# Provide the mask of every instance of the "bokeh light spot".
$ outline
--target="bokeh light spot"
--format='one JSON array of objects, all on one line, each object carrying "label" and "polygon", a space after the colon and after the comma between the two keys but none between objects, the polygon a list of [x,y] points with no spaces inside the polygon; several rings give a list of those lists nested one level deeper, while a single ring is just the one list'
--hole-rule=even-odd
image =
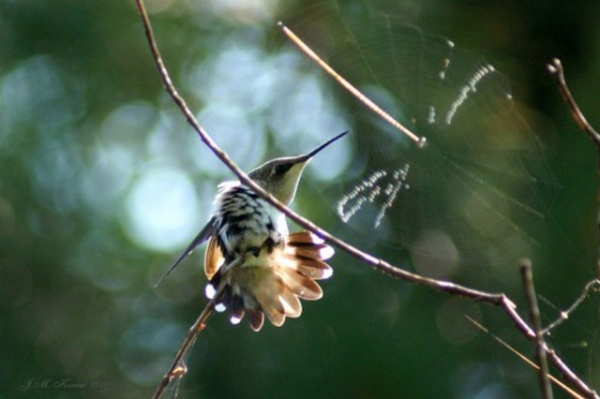
[{"label": "bokeh light spot", "polygon": [[151,167],[135,182],[126,199],[125,212],[123,223],[127,234],[138,244],[148,248],[163,251],[171,251],[182,246],[197,229],[200,222],[199,200],[191,180],[185,173],[173,167],[164,165]]}]

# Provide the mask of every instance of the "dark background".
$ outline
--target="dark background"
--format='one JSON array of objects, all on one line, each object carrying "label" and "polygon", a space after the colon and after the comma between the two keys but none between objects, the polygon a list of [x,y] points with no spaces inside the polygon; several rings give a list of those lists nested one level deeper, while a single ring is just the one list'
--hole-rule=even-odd
[{"label": "dark background", "polygon": [[[0,301],[0,398],[52,398],[149,397],[195,317],[204,305],[201,254],[196,254],[157,290],[154,282],[207,218],[217,182],[232,177],[201,144],[162,89],[133,2],[31,1],[24,3],[0,0]],[[470,398],[536,397],[538,391],[535,372],[487,335],[472,328],[463,315],[472,315],[530,357],[534,350],[500,310],[391,279],[339,252],[333,260],[334,278],[323,283],[325,299],[306,304],[303,316],[278,328],[267,326],[257,335],[244,324],[234,328],[220,314],[212,319],[188,358],[189,374],[179,386],[178,397],[243,398],[285,397],[422,398],[437,397]],[[597,110],[600,60],[599,5],[592,1],[404,1],[377,1],[371,5],[382,13],[404,18],[426,30],[452,39],[456,45],[482,56],[509,77],[513,92],[530,124],[547,149],[549,167],[559,184],[550,217],[555,221],[536,257],[535,272],[546,322],[574,300],[586,282],[596,277],[596,161],[594,148],[576,126],[544,66],[555,56],[562,60],[570,87],[592,125],[600,126]],[[320,104],[320,114],[311,98],[286,106],[295,86],[281,86],[296,76],[285,74],[301,60],[275,57],[286,45],[274,22],[312,19],[315,26],[327,23],[319,2],[188,2],[173,0],[148,2],[159,46],[177,85],[200,120],[243,168],[250,169],[271,156],[296,154],[345,129],[343,116],[329,119],[328,104]],[[549,339],[583,379],[598,388],[597,301],[593,296]],[[326,160],[317,161],[307,172],[294,208],[342,237],[348,232],[322,205],[334,200],[322,194],[332,184],[319,171],[328,166]],[[517,286],[494,281],[492,272],[491,289],[506,292],[523,308],[524,298]],[[323,75],[307,62],[300,68],[305,78]],[[313,136],[295,137],[304,124],[314,127]],[[355,137],[337,151],[350,151]],[[389,254],[366,243],[378,256]],[[342,108],[347,98],[335,99]],[[247,81],[248,88],[233,83]]]}]

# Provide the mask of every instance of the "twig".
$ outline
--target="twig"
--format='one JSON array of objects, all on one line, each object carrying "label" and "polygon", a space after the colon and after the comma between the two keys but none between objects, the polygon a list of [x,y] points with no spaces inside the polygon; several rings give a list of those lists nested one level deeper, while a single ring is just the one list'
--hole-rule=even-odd
[{"label": "twig", "polygon": [[215,302],[215,298],[213,298],[206,306],[196,321],[189,330],[187,335],[174,358],[171,366],[160,382],[155,391],[152,398],[157,399],[161,398],[162,395],[168,386],[174,379],[183,377],[187,373],[187,368],[183,362],[183,358],[192,346],[198,335],[205,327],[206,322],[214,310]]},{"label": "twig", "polygon": [[565,379],[571,382],[582,393],[589,399],[599,399],[600,397],[594,390],[587,386],[587,384],[573,372],[567,364],[557,355],[555,351],[545,347],[547,356],[550,360],[561,373]]},{"label": "twig", "polygon": [[546,353],[541,323],[541,318],[533,281],[532,263],[528,260],[523,260],[520,266],[521,270],[525,293],[528,302],[530,315],[535,335],[536,356],[539,367],[540,388],[544,399],[553,399],[553,394],[549,378],[549,368]]},{"label": "twig", "polygon": [[339,74],[325,62],[289,28],[279,21],[278,25],[289,39],[295,44],[308,56],[312,59],[324,70],[337,81],[343,87],[379,116],[416,143],[420,147],[425,147],[427,138],[418,136],[410,130],[401,124],[356,88]]},{"label": "twig", "polygon": [[553,322],[544,329],[542,331],[543,335],[554,329],[560,325],[568,319],[571,313],[575,311],[581,304],[593,289],[598,290],[600,289],[600,280],[596,279],[587,283],[584,289],[580,295],[570,307],[566,310],[559,312],[559,317]]},{"label": "twig", "polygon": [[[564,71],[561,63],[559,59],[553,59],[551,63],[547,65],[548,70],[555,79],[562,95],[570,109],[573,117],[582,130],[592,139],[597,151],[598,173],[600,173],[600,135],[587,121],[573,97],[569,89],[564,76]],[[600,260],[597,266],[597,277],[600,277]],[[600,217],[599,215],[598,227],[600,230]]]},{"label": "twig", "polygon": [[[498,336],[494,334],[481,324],[466,314],[465,316],[468,320],[478,328],[484,332],[491,335],[491,337],[518,357],[534,369],[539,371],[541,369],[538,365]],[[548,377],[553,383],[561,388],[573,397],[577,399],[583,399],[584,397],[549,373]]]},{"label": "twig", "polygon": [[573,97],[565,80],[563,67],[559,59],[553,59],[551,63],[547,65],[548,70],[555,79],[562,95],[565,101],[569,107],[574,118],[582,130],[584,130],[596,145],[598,151],[600,152],[600,135],[587,121]]},{"label": "twig", "polygon": [[[183,361],[183,359],[195,341],[198,335],[205,327],[207,320],[211,316],[215,309],[215,304],[221,295],[217,294],[210,300],[188,332],[178,351],[175,356],[171,366],[159,384],[153,396],[153,399],[160,399],[164,391],[174,379],[183,377],[186,373],[187,369]],[[223,268],[231,268],[238,267],[244,260],[241,256],[232,261]]]},{"label": "twig", "polygon": [[299,225],[311,231],[320,237],[352,256],[364,262],[393,277],[402,279],[420,285],[427,286],[446,293],[467,297],[502,307],[509,315],[521,331],[530,337],[534,337],[534,333],[516,312],[516,305],[502,293],[489,293],[466,287],[451,282],[432,279],[404,270],[356,248],[334,236],[293,211],[264,190],[248,177],[212,139],[196,119],[184,100],[178,93],[173,84],[161,57],[153,35],[151,26],[142,0],[136,0],[138,5],[153,56],[166,90],[179,107],[190,124],[210,150],[239,178],[240,182],[249,187],[258,195]]},{"label": "twig", "polygon": [[[573,117],[582,130],[591,138],[599,155],[598,161],[600,167],[600,135],[587,121],[573,97],[566,82],[562,65],[559,59],[553,59],[551,63],[547,66],[548,70],[555,79],[562,95],[570,110]],[[547,356],[556,367],[562,372],[564,377],[573,383],[590,398],[598,398],[598,394],[587,386],[576,374],[572,372],[560,357],[553,351],[547,351]],[[598,285],[598,279],[587,284],[582,294],[566,313],[562,312],[560,318],[544,330],[548,331],[562,323],[568,316],[585,298],[589,290]],[[598,276],[600,276],[600,263],[599,265]]]},{"label": "twig", "polygon": [[[564,362],[561,358],[556,355],[555,351],[549,348],[548,349],[547,343],[544,349],[549,359],[559,370],[565,378],[569,382],[576,386],[580,393],[574,391],[574,389],[569,387],[553,376],[549,375],[551,381],[574,397],[579,399],[581,398],[596,399],[600,398],[596,392],[588,387]],[[522,354],[499,337],[489,331],[489,330],[469,316],[464,316],[472,323],[483,331],[490,334],[497,341],[519,357],[529,365],[539,371],[540,367],[535,363]]]},{"label": "twig", "polygon": [[[450,282],[436,280],[403,270],[358,249],[337,238],[296,213],[278,201],[249,178],[213,140],[196,119],[184,100],[179,94],[174,86],[163,62],[155,40],[147,13],[142,0],[136,0],[153,57],[166,90],[172,98],[205,145],[239,178],[240,182],[250,188],[259,196],[299,225],[321,237],[333,245],[361,261],[372,266],[388,275],[454,295],[466,297],[497,306],[501,307],[521,332],[529,339],[533,339],[536,335],[517,312],[515,304],[503,293],[490,293],[466,287]],[[590,390],[582,383],[586,390]]]}]

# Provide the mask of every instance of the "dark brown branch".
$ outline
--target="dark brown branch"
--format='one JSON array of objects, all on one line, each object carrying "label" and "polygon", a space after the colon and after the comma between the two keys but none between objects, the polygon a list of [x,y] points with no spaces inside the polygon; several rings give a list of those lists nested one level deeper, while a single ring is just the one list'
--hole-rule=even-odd
[{"label": "dark brown branch", "polygon": [[549,378],[549,368],[546,353],[546,346],[544,340],[541,321],[541,317],[538,305],[533,278],[532,266],[530,260],[524,260],[521,264],[521,269],[524,288],[529,307],[529,311],[535,336],[536,357],[539,367],[540,388],[544,399],[553,399],[553,394]]},{"label": "dark brown branch", "polygon": [[189,330],[187,335],[181,345],[169,369],[158,385],[155,392],[152,397],[154,399],[160,399],[165,390],[172,381],[176,378],[181,378],[188,372],[184,362],[184,357],[193,345],[198,335],[205,327],[207,321],[214,310],[215,302],[213,298],[205,307],[196,321]]},{"label": "dark brown branch", "polygon": [[555,351],[546,347],[546,352],[547,356],[550,360],[557,368],[561,373],[565,379],[573,384],[580,392],[584,394],[586,398],[592,399],[596,399],[600,398],[600,397],[594,390],[587,386],[584,381],[579,378],[561,358],[557,355]]},{"label": "dark brown branch", "polygon": [[166,90],[181,110],[190,124],[210,150],[239,178],[240,182],[254,190],[258,195],[299,225],[314,233],[345,252],[387,274],[413,283],[430,287],[443,292],[475,299],[484,302],[503,307],[521,331],[530,337],[534,337],[534,333],[521,318],[515,310],[516,306],[502,293],[489,293],[462,286],[451,282],[432,279],[401,269],[356,248],[339,239],[293,211],[280,202],[250,179],[212,139],[195,118],[184,100],[179,94],[175,88],[164,64],[154,38],[149,20],[143,4],[143,0],[136,0],[143,20],[147,38],[155,61]]},{"label": "dark brown branch", "polygon": [[[149,19],[144,5],[143,0],[136,0],[153,57],[166,90],[183,113],[186,119],[209,149],[239,178],[240,182],[249,187],[265,200],[299,225],[311,231],[345,252],[362,261],[391,276],[451,294],[470,298],[503,308],[509,317],[521,332],[529,339],[535,339],[535,333],[520,316],[516,310],[516,306],[505,294],[484,292],[450,282],[436,280],[403,270],[358,249],[337,238],[291,210],[279,202],[250,179],[212,139],[195,118],[184,100],[179,94],[174,86],[162,59],[154,37]],[[212,312],[212,301],[191,329],[176,357],[171,368],[159,386],[161,393],[172,379],[181,375],[177,372],[183,364],[181,360],[203,327],[205,321]],[[591,391],[581,381],[577,379],[585,387],[584,391]]]}]

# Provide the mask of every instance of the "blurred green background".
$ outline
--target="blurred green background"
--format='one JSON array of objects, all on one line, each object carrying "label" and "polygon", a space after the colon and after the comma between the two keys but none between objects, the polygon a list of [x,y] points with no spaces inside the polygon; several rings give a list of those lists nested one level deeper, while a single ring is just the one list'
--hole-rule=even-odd
[{"label": "blurred green background", "polygon": [[[152,61],[134,2],[28,1],[0,0],[0,349],[0,398],[149,398],[185,334],[205,304],[200,250],[156,290],[153,283],[208,218],[217,183],[232,176],[203,146],[164,91]],[[325,52],[347,39],[331,33],[332,18],[356,10],[358,20],[369,21],[365,8],[453,40],[456,46],[483,57],[509,78],[520,111],[544,146],[544,172],[555,180],[546,191],[534,193],[549,207],[542,210],[548,229],[535,227],[541,243],[532,254],[545,321],[551,320],[577,296],[584,283],[596,276],[597,163],[594,148],[578,129],[544,67],[553,56],[562,59],[571,89],[592,125],[600,126],[597,110],[600,60],[599,3],[592,1],[360,1],[200,1],[152,0],[147,3],[163,57],[178,87],[201,122],[233,159],[248,170],[270,157],[300,153],[348,128],[353,133],[312,163],[303,180],[295,208],[325,228],[407,268],[414,268],[397,247],[382,244],[395,234],[393,224],[383,236],[365,226],[349,229],[331,211],[340,193],[336,188],[362,151],[376,152],[377,133],[364,131],[353,100],[283,39],[275,21],[287,21]],[[169,394],[184,398],[345,398],[513,398],[539,395],[535,373],[486,334],[476,331],[463,317],[470,314],[529,356],[534,351],[499,310],[391,279],[339,252],[332,261],[335,277],[322,283],[326,297],[317,303],[305,303],[303,316],[278,328],[267,326],[257,335],[244,324],[233,328],[221,314],[213,318],[188,357],[189,375]],[[593,386],[600,386],[597,348],[597,299],[592,297],[549,339],[563,357]],[[463,267],[452,276],[476,288],[508,292],[522,307],[524,302],[515,265],[507,260],[505,269]],[[426,207],[415,221],[433,222]],[[359,41],[364,32],[350,25]],[[342,59],[340,65],[353,65],[353,59]]]}]

